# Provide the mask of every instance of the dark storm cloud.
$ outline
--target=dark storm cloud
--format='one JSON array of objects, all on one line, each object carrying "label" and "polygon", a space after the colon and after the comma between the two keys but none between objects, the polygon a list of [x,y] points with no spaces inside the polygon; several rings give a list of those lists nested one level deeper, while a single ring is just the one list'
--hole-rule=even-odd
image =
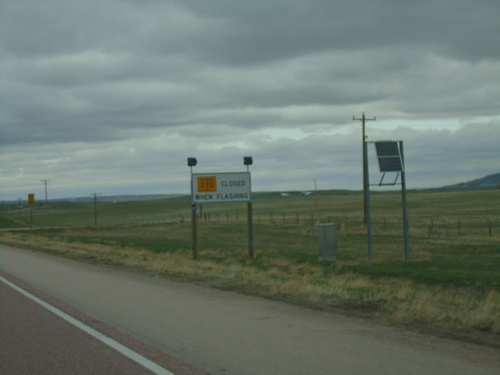
[{"label": "dark storm cloud", "polygon": [[[0,0],[0,105],[2,174],[9,186],[21,186],[25,181],[49,178],[66,181],[64,187],[68,189],[78,169],[89,184],[101,183],[116,187],[132,179],[159,187],[164,179],[158,172],[160,160],[169,171],[169,189],[181,190],[185,180],[185,155],[197,154],[216,169],[233,168],[234,155],[251,153],[264,159],[254,185],[262,189],[287,187],[295,179],[297,185],[321,177],[342,187],[359,186],[359,124],[351,120],[363,112],[379,118],[376,126],[408,138],[410,159],[420,171],[428,153],[412,154],[412,148],[428,147],[424,139],[433,139],[432,147],[456,145],[459,152],[444,152],[433,165],[437,171],[448,170],[453,163],[467,166],[467,175],[485,172],[488,164],[480,159],[494,157],[496,149],[483,150],[491,140],[491,131],[500,126],[499,100],[500,52],[496,38],[500,33],[500,6],[494,1],[410,1],[388,0],[372,1],[290,0],[146,1]],[[465,147],[456,139],[474,128],[465,136],[474,141]],[[474,156],[460,162],[465,148]],[[453,174],[441,174],[443,183],[453,179]],[[433,183],[420,173],[421,185]],[[400,120],[400,128],[388,125]]]},{"label": "dark storm cloud", "polygon": [[490,47],[499,29],[496,24],[500,11],[499,6],[492,1],[417,1],[405,2],[388,0],[384,1],[332,1],[328,0],[296,1],[264,1],[242,2],[227,1],[191,3],[192,12],[213,21],[201,43],[194,43],[193,51],[217,61],[246,64],[286,59],[317,52],[337,50],[384,49],[402,46],[408,49],[431,49],[438,54],[447,54],[460,59],[478,60],[499,57],[500,50]]}]

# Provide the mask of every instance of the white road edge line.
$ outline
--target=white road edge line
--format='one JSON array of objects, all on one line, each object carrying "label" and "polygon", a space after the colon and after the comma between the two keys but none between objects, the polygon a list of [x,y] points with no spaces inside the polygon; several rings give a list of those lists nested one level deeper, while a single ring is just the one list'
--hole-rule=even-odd
[{"label": "white road edge line", "polygon": [[158,375],[176,375],[153,362],[112,339],[104,335],[99,332],[44,301],[28,292],[1,276],[0,275],[0,280],[6,284],[30,299],[83,331],[99,340],[110,347],[121,353],[130,359]]}]

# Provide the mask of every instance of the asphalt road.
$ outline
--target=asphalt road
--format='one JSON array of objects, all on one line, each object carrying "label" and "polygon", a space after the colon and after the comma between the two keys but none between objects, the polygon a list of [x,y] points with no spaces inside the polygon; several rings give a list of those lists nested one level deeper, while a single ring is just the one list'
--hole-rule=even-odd
[{"label": "asphalt road", "polygon": [[[0,373],[6,375],[10,374],[14,375],[31,374],[43,375],[90,374],[96,375],[123,374],[155,374],[145,367],[66,321],[3,282],[0,282],[0,295],[1,299],[0,310]],[[168,375],[168,371],[159,367]]]},{"label": "asphalt road", "polygon": [[379,325],[338,313],[324,313],[286,304],[188,284],[177,283],[67,260],[44,254],[0,245],[0,270],[67,308],[75,315],[84,315],[98,329],[128,337],[138,346],[143,345],[155,352],[152,357],[162,360],[165,355],[173,361],[179,360],[213,374],[288,374],[335,374],[352,375],[357,374],[458,375],[462,374],[491,375],[500,374],[500,351],[495,348],[439,338]]}]

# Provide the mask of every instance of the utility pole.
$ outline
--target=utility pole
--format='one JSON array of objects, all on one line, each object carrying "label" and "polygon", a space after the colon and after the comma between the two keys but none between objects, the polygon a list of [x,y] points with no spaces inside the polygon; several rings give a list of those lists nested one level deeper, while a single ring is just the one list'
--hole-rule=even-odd
[{"label": "utility pole", "polygon": [[40,181],[43,182],[45,186],[45,204],[46,208],[48,206],[48,202],[47,187],[48,182],[52,181],[49,179],[45,179]]},{"label": "utility pole", "polygon": [[368,178],[367,173],[368,169],[367,168],[368,163],[367,158],[365,143],[367,138],[365,134],[365,125],[366,121],[376,121],[376,117],[370,118],[366,118],[364,111],[361,118],[357,118],[353,116],[352,120],[360,120],[362,124],[362,154],[363,162],[362,160],[363,166],[363,195],[364,199],[363,212],[363,221],[365,228],[367,223],[367,198],[366,200],[368,186],[367,185]]},{"label": "utility pole", "polygon": [[95,191],[93,195],[94,197],[94,216],[95,226],[97,226],[97,196],[100,195],[96,192]]},{"label": "utility pole", "polygon": [[48,182],[52,181],[49,179],[45,179],[40,181],[43,182],[45,186],[45,206],[46,214],[45,225],[47,228],[48,224],[48,201],[47,186]]},{"label": "utility pole", "polygon": [[318,207],[318,203],[317,188],[317,181],[315,178],[314,182],[315,188],[314,194],[315,198],[315,205],[316,209]]}]

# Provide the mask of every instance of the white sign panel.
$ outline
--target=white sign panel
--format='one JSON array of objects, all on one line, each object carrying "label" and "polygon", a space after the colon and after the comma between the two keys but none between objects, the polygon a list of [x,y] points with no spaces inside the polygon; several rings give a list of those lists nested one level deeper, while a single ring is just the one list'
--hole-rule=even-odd
[{"label": "white sign panel", "polygon": [[216,173],[192,174],[192,201],[198,203],[221,202],[251,201],[251,180],[249,172],[239,172],[237,173]]}]

